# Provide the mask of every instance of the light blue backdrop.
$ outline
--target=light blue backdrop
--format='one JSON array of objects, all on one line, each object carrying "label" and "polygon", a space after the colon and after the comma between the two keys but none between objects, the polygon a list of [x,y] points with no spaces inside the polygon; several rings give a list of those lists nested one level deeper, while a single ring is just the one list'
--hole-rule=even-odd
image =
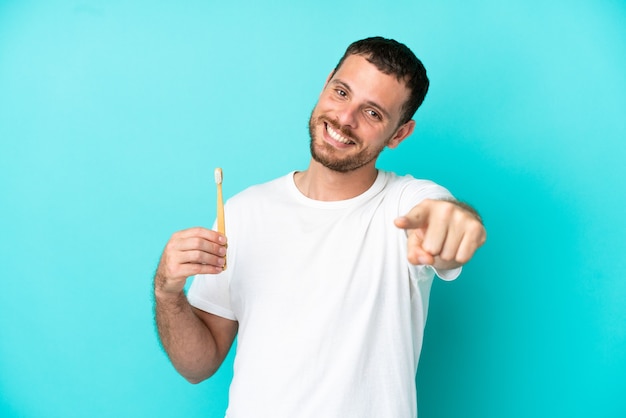
[{"label": "light blue backdrop", "polygon": [[435,284],[418,378],[421,417],[625,417],[626,368],[626,190],[626,5],[621,0],[397,1],[390,4],[362,1],[273,2],[51,1],[0,1],[0,417],[223,417],[231,371],[230,360],[214,379],[193,387],[177,375],[158,346],[152,319],[151,278],[163,245],[174,230],[197,225],[211,226],[215,214],[213,167],[224,167],[226,195],[308,164],[307,119],[327,74],[351,40],[379,34],[404,41],[423,59],[432,81],[432,89],[417,116],[417,132],[396,150],[383,153],[380,167],[436,180],[481,210],[489,231],[489,241],[456,282]]}]

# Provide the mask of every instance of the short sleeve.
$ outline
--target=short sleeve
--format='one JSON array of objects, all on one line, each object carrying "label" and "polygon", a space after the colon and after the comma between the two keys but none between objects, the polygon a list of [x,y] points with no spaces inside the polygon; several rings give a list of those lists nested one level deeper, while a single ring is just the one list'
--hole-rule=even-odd
[{"label": "short sleeve", "polygon": [[443,270],[445,269],[437,269],[433,267],[431,267],[434,271],[436,275],[440,278],[445,281],[450,281],[454,280],[459,277],[462,271],[462,267],[451,269]]},{"label": "short sleeve", "polygon": [[222,274],[218,275],[196,275],[188,291],[187,297],[191,305],[199,309],[212,314],[232,320],[237,320],[236,316],[231,307],[230,300],[230,288],[228,278]]},{"label": "short sleeve", "polygon": [[416,205],[426,199],[439,200],[449,200],[454,199],[453,195],[445,188],[433,182],[426,180],[418,180],[410,178],[410,176],[404,177],[411,180],[404,182],[404,186],[401,192],[399,203],[399,216],[404,215]]}]

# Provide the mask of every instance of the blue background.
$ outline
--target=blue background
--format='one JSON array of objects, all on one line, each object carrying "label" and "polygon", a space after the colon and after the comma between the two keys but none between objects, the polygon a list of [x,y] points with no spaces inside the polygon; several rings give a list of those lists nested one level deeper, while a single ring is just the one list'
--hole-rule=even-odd
[{"label": "blue background", "polygon": [[233,358],[211,380],[193,387],[176,374],[158,345],[152,318],[151,280],[161,250],[172,232],[195,225],[211,226],[215,214],[213,168],[223,166],[228,197],[247,186],[308,166],[307,121],[325,79],[350,41],[373,35],[393,37],[409,45],[426,64],[432,84],[412,137],[395,150],[383,152],[379,167],[435,180],[481,210],[489,231],[489,240],[455,283],[435,282],[418,378],[420,417],[626,417],[626,256],[626,190],[626,5],[622,0],[396,1],[390,4],[364,1],[269,2],[53,1],[0,1],[0,417],[223,417]]}]

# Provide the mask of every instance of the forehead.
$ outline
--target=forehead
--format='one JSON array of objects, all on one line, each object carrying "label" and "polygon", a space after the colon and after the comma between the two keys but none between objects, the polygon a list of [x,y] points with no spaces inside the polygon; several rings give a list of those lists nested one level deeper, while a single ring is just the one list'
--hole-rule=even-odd
[{"label": "forehead", "polygon": [[409,96],[409,91],[404,81],[399,80],[393,75],[383,73],[373,64],[368,61],[363,55],[351,55],[346,58],[330,80],[330,83],[339,82],[345,84],[351,89],[353,97],[362,100],[374,102],[384,107],[388,112],[399,115],[404,104],[407,100]]}]

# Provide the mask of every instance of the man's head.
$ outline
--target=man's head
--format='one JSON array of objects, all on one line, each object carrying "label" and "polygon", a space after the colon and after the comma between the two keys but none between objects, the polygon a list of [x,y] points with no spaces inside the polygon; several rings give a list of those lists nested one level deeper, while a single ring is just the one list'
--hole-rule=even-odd
[{"label": "man's head", "polygon": [[363,56],[383,73],[395,76],[398,80],[404,82],[410,93],[408,100],[404,103],[400,124],[408,122],[422,103],[428,90],[429,84],[425,68],[421,62],[407,46],[394,40],[381,37],[371,37],[351,43],[335,68],[331,77],[335,74],[349,55],[359,55]]},{"label": "man's head", "polygon": [[411,118],[416,109],[422,102],[428,86],[428,81],[422,64],[407,47],[395,41],[378,38],[369,38],[352,44],[329,76],[309,121],[310,145],[313,160],[330,169],[339,172],[367,171],[374,170],[377,158],[385,147],[395,148],[412,133],[415,123]]}]

